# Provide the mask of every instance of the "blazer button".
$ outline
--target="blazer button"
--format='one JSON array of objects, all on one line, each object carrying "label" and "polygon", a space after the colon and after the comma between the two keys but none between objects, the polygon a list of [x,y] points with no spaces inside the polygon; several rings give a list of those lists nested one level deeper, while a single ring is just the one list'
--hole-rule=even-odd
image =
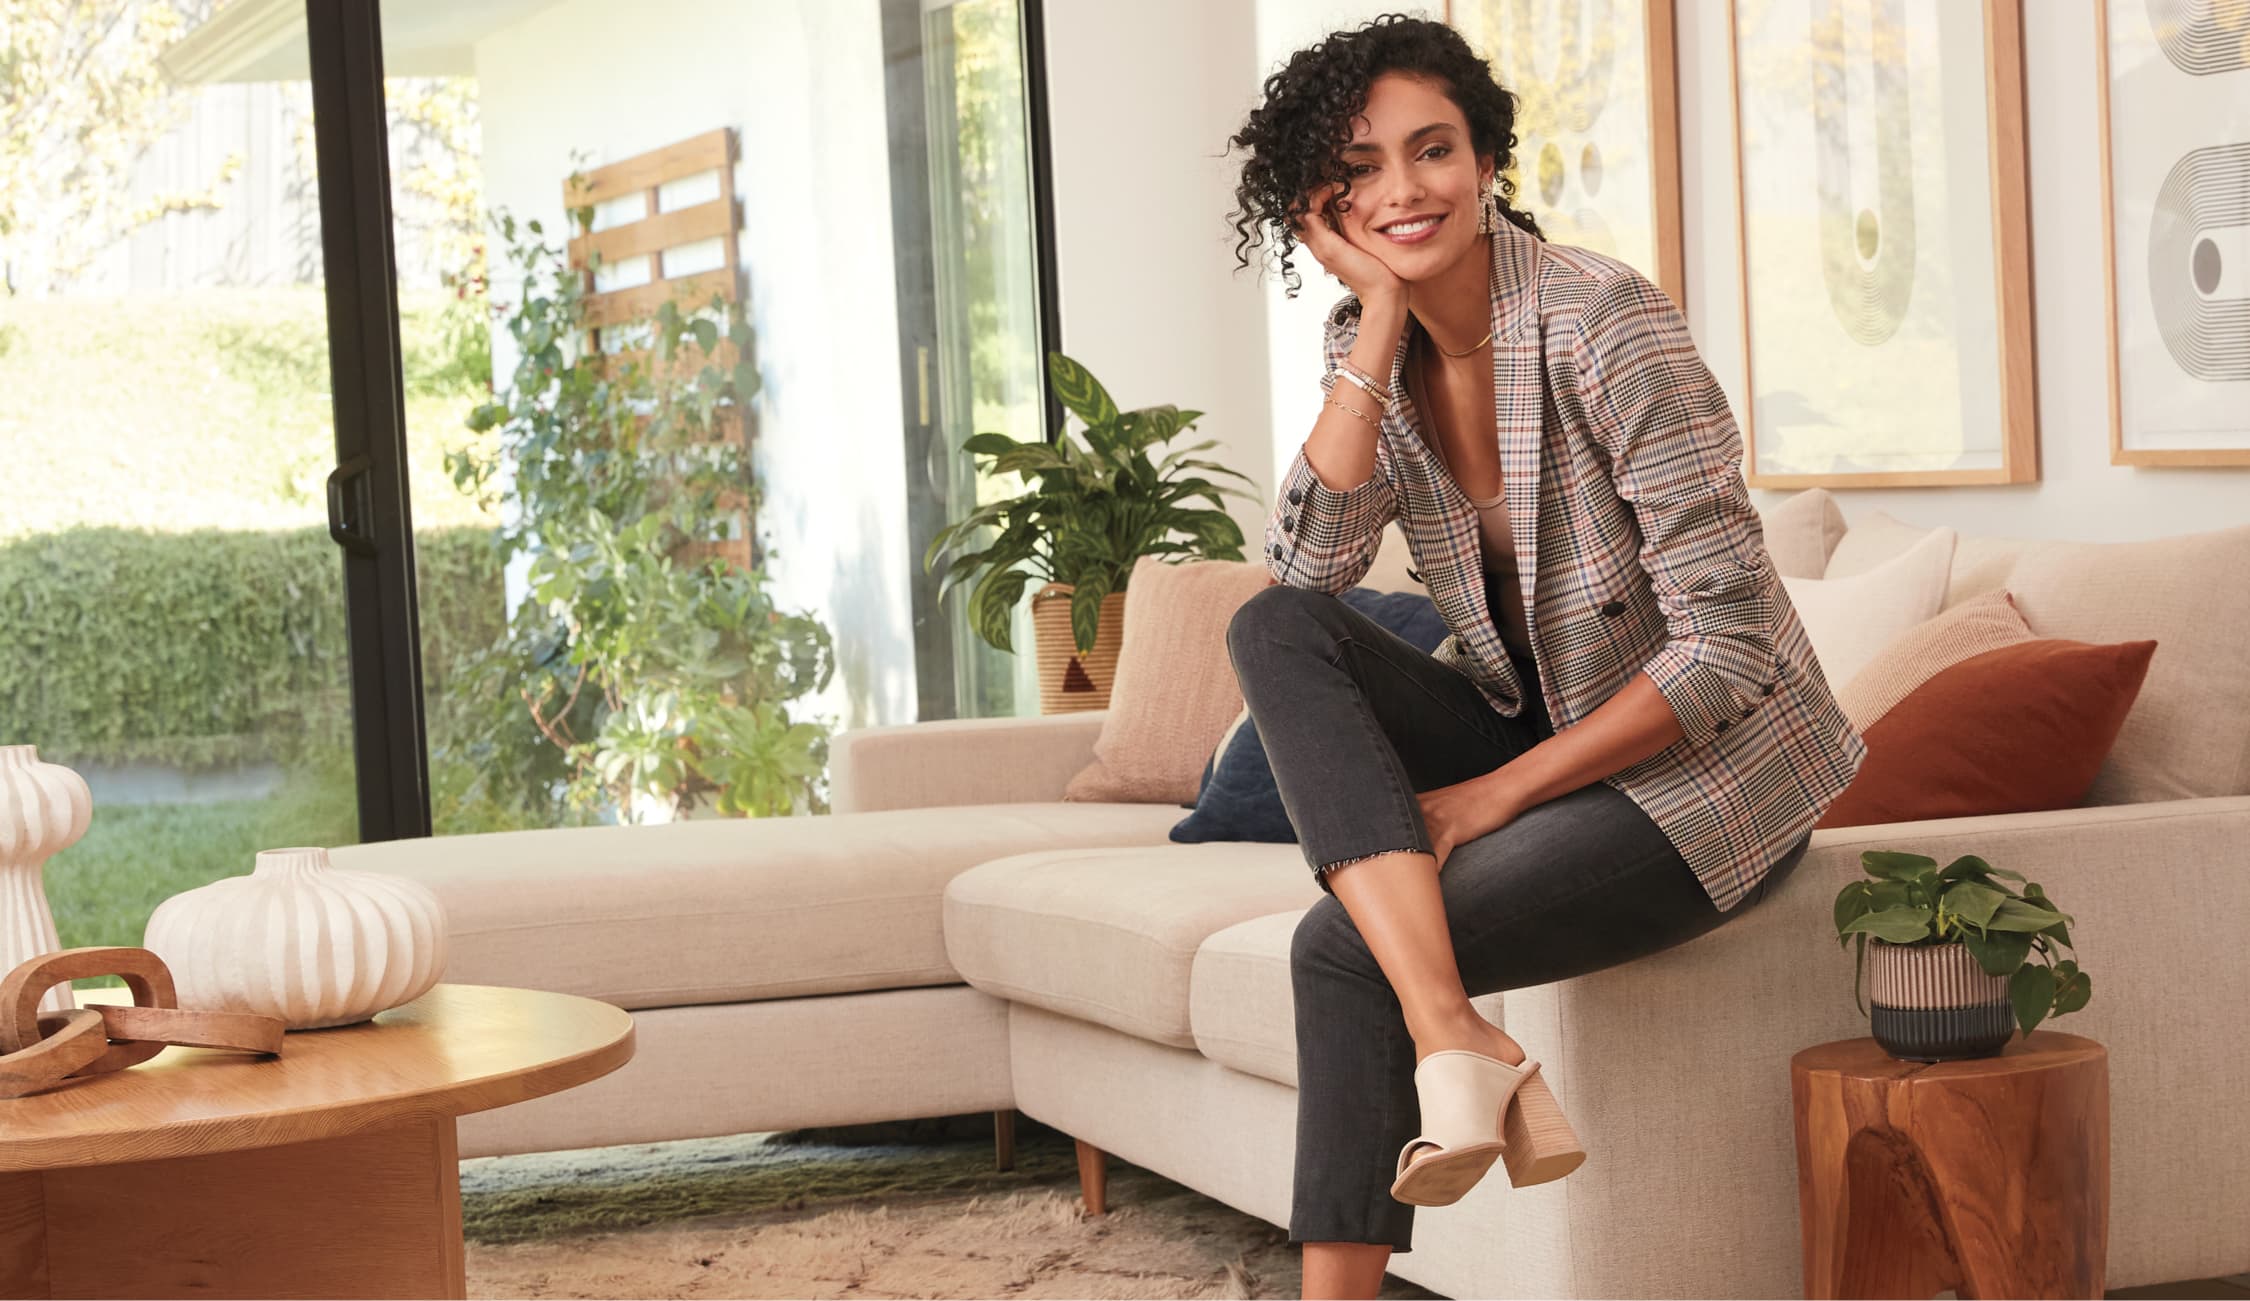
[{"label": "blazer button", "polygon": [[1423,575],[1418,571],[1410,567],[1407,570],[1407,575],[1411,581],[1418,583],[1424,582]]},{"label": "blazer button", "polygon": [[1763,686],[1761,694],[1768,697],[1772,696],[1775,691],[1775,686],[1771,681]]},{"label": "blazer button", "polygon": [[1731,724],[1728,720],[1720,720],[1715,725],[1715,733],[1723,733],[1728,730]]},{"label": "blazer button", "polygon": [[1285,515],[1280,523],[1285,532],[1293,531],[1294,523],[1294,517],[1290,515]]},{"label": "blazer button", "polygon": [[1289,501],[1292,505],[1301,505],[1304,497],[1302,490],[1297,489],[1293,489],[1288,492],[1287,497]]},{"label": "blazer button", "polygon": [[1280,544],[1274,544],[1271,549],[1271,554],[1274,559],[1282,559],[1284,552]]},{"label": "blazer button", "polygon": [[1614,617],[1622,615],[1625,611],[1626,607],[1623,602],[1613,600],[1601,606],[1600,611],[1604,616]]}]

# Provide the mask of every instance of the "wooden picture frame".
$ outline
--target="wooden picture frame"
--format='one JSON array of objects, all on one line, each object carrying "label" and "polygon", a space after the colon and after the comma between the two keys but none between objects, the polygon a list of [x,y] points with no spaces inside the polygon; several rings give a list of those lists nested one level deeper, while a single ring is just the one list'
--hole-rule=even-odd
[{"label": "wooden picture frame", "polygon": [[[2123,321],[2117,241],[2120,200],[2114,163],[2113,26],[2120,3],[2145,17],[2145,0],[2094,0],[2110,449],[2111,464],[2145,467],[2250,467],[2250,376],[2218,379],[2183,398],[2180,389],[2196,384],[2198,376],[2181,376],[2178,357],[2167,348],[2175,388],[2167,401],[2150,401],[2149,406],[2167,406],[2176,419],[2185,407],[2196,411],[2189,419],[2209,418],[2203,409],[2238,413],[2232,429],[2194,431],[2186,441],[2212,441],[2208,446],[2127,446]],[[2250,51],[2236,53],[2233,69],[2191,76],[2158,60],[2147,60],[2143,76],[2170,86],[2179,99],[2166,101],[2165,122],[2189,125],[2160,149],[2152,161],[2165,169],[2157,194],[2178,184],[2191,191],[2198,176],[2181,172],[2191,158],[2228,157],[2241,175],[2250,174],[2250,106]],[[2147,246],[2136,253],[2133,336],[2143,339],[2152,327],[2161,336],[2164,323],[2139,319],[2153,293],[2151,274],[2158,250]],[[2250,338],[2219,340],[2220,363],[2238,369],[2250,367]],[[2200,240],[2200,250],[2214,254],[2209,267],[2248,259],[2250,238],[2237,238],[2234,258],[2222,258],[2211,239]],[[2154,176],[2150,167],[2135,165],[2132,185],[2143,186]],[[2182,283],[2179,303],[2204,297],[2194,283]],[[2145,409],[2135,411],[2137,427],[2163,416]],[[2182,259],[2183,280],[2194,273],[2191,257]],[[2196,32],[2176,33],[2174,40],[2193,42]],[[2228,265],[2223,269],[2230,278],[2248,271]],[[2225,118],[2224,105],[2236,104],[2233,120]],[[2158,205],[2156,194],[2145,201],[2152,210]],[[2240,445],[2224,445],[2237,432]],[[2207,95],[2217,103],[2193,101]]]},{"label": "wooden picture frame", "polygon": [[[1823,169],[1831,189],[1850,186],[1848,4],[1866,27],[1865,48],[1894,52],[1882,68],[1868,55],[1869,98],[1896,97],[1868,129],[1886,166],[1906,166],[1903,202],[1877,176],[1877,201],[1853,215],[1830,198],[1813,220],[1815,248],[1761,279],[1750,255],[1754,223],[1769,264],[1792,250],[1782,221],[1754,207],[1753,161],[1745,103],[1743,6],[1753,0],[1728,0],[1729,61],[1737,188],[1737,238],[1743,308],[1745,473],[1751,487],[1780,490],[2021,484],[2039,480],[2021,0],[1831,0],[1837,71],[1826,85],[1833,88],[1830,144],[1815,143],[1812,165],[1757,184],[1771,194],[1790,189],[1819,208]],[[1784,302],[1807,283],[1828,290],[1822,305],[1790,304],[1797,317],[1765,323],[1804,354],[1793,370],[1768,357],[1764,377],[1783,375],[1809,387],[1760,389],[1760,299]],[[1977,152],[1983,156],[1990,221],[1953,224],[1989,231],[1989,246],[1951,237],[1946,224],[1957,212],[1943,185]],[[1944,110],[1943,89],[1966,82],[1963,67],[1982,70],[1982,130]],[[1816,68],[1817,32],[1776,56]],[[1973,292],[1988,263],[1992,297],[1989,320]],[[1943,247],[1918,254],[1917,226],[1936,230]],[[1817,134],[1822,111],[1817,87],[1803,113]],[[1924,164],[1913,146],[1937,135],[1935,158]],[[1965,32],[1973,20],[1982,46],[1972,64]],[[1935,88],[1939,104],[1905,102]],[[1964,309],[1978,319],[1948,334]],[[1866,442],[1871,433],[1895,440],[1890,447]],[[1838,461],[1871,465],[1864,469],[1831,469]],[[1780,429],[1815,431],[1784,440]],[[1969,442],[1988,421],[1987,441]],[[1854,343],[1882,356],[1846,352]],[[1905,248],[1887,267],[1881,255]],[[1786,426],[1775,412],[1801,417]]]},{"label": "wooden picture frame", "polygon": [[[1447,0],[1444,19],[1490,61],[1499,84],[1519,96],[1516,205],[1537,218],[1544,232],[1561,243],[1581,245],[1628,262],[1662,288],[1686,311],[1685,257],[1680,164],[1676,20],[1674,0],[1615,0],[1615,10],[1640,13],[1640,28],[1625,35],[1639,38],[1645,102],[1640,133],[1632,133],[1625,117],[1600,118],[1611,88],[1600,87],[1602,98],[1579,124],[1560,127],[1538,120],[1544,108],[1559,99],[1544,76],[1521,72],[1490,52],[1491,46],[1514,48],[1503,36],[1499,15],[1506,11],[1550,19],[1548,30],[1566,6],[1559,0]],[[1630,160],[1637,154],[1644,165],[1633,167],[1631,182],[1621,193],[1611,186],[1616,212],[1601,209],[1605,158],[1615,155]],[[1577,68],[1573,81],[1584,81],[1584,53],[1574,40],[1553,59],[1556,66]],[[1576,207],[1566,211],[1559,201],[1575,201]],[[1595,25],[1597,39],[1612,35]],[[1638,199],[1648,198],[1645,215]],[[1614,147],[1601,149],[1605,136]]]}]

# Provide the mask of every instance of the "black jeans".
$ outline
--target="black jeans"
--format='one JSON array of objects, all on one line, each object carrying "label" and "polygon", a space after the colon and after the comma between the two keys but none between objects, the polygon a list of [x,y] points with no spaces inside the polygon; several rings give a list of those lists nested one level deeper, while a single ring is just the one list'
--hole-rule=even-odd
[{"label": "black jeans", "polygon": [[[1289,1242],[1332,1241],[1389,1244],[1396,1253],[1410,1250],[1415,1208],[1389,1195],[1398,1151],[1420,1132],[1414,1049],[1397,996],[1321,869],[1377,853],[1431,849],[1414,794],[1487,774],[1552,734],[1541,716],[1498,715],[1464,674],[1410,645],[1333,596],[1277,585],[1247,601],[1230,624],[1228,641],[1236,672],[1309,866],[1327,890],[1296,927],[1291,955],[1298,1076],[1298,1119]],[[1742,903],[1722,914],[1660,828],[1624,794],[1599,781],[1525,811],[1505,827],[1453,849],[1437,879],[1463,984],[1471,996],[1553,982],[1645,957],[1703,935],[1753,906],[1801,860],[1810,836],[1786,855]],[[1539,693],[1528,659],[1517,660],[1532,700]]]}]

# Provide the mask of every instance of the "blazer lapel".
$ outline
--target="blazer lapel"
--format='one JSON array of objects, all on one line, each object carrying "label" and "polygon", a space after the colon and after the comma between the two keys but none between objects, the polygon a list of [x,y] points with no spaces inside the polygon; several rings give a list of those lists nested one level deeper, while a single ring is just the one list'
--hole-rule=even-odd
[{"label": "blazer lapel", "polygon": [[1543,356],[1539,325],[1538,240],[1503,219],[1493,237],[1489,285],[1492,304],[1495,419],[1504,487],[1527,618],[1535,628],[1544,394]]}]

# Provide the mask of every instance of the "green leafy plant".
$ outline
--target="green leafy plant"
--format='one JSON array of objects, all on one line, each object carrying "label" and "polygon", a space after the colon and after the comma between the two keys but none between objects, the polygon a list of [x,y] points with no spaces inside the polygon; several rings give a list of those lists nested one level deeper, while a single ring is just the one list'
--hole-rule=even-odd
[{"label": "green leafy plant", "polygon": [[[831,635],[813,616],[776,609],[763,572],[694,553],[758,499],[742,440],[727,433],[758,386],[744,312],[718,296],[689,313],[668,302],[648,325],[641,353],[600,355],[585,344],[590,320],[583,274],[542,238],[540,223],[498,222],[521,292],[502,315],[517,353],[512,381],[468,417],[469,428],[491,439],[448,457],[455,483],[487,503],[510,506],[496,540],[504,558],[528,558],[527,593],[503,634],[458,673],[473,719],[453,719],[459,741],[436,761],[482,775],[463,800],[505,805],[554,799],[582,813],[625,816],[652,801],[683,813],[707,798],[726,813],[781,814],[821,809],[828,725],[794,718],[788,703],[828,684],[835,667]],[[722,338],[732,344],[736,365],[722,366]],[[573,214],[589,230],[592,208]]]},{"label": "green leafy plant", "polygon": [[[1860,996],[1867,937],[1910,947],[1960,942],[1989,975],[2009,977],[2009,996],[2017,1022],[2026,1035],[2046,1017],[2078,1011],[2091,1000],[2090,978],[2071,957],[2058,959],[2059,950],[2075,951],[2067,929],[2076,919],[2058,909],[2039,884],[1968,854],[1939,869],[1936,859],[1912,853],[1869,851],[1862,854],[1863,868],[1872,879],[1845,884],[1834,902],[1834,918],[1841,944],[1857,941],[1854,995],[1862,1011],[1868,1011]],[[2024,882],[2021,894],[2002,882]]]},{"label": "green leafy plant", "polygon": [[[969,611],[978,634],[997,649],[1012,651],[1011,618],[1028,582],[1036,578],[1072,587],[1072,637],[1082,654],[1094,646],[1103,599],[1126,588],[1135,561],[1144,554],[1241,561],[1244,534],[1224,509],[1226,495],[1253,499],[1251,494],[1203,476],[1207,473],[1251,481],[1234,469],[1195,456],[1218,445],[1207,439],[1151,460],[1151,449],[1171,442],[1204,413],[1166,405],[1123,411],[1085,367],[1058,351],[1049,355],[1049,375],[1063,405],[1083,421],[1082,444],[1060,429],[1052,441],[1019,442],[1000,433],[980,432],[964,442],[964,451],[987,459],[986,473],[1019,475],[1033,486],[1017,496],[984,505],[934,536],[924,556],[925,570],[940,574],[940,595],[973,581]],[[998,532],[982,547],[973,545],[987,528]]]}]

